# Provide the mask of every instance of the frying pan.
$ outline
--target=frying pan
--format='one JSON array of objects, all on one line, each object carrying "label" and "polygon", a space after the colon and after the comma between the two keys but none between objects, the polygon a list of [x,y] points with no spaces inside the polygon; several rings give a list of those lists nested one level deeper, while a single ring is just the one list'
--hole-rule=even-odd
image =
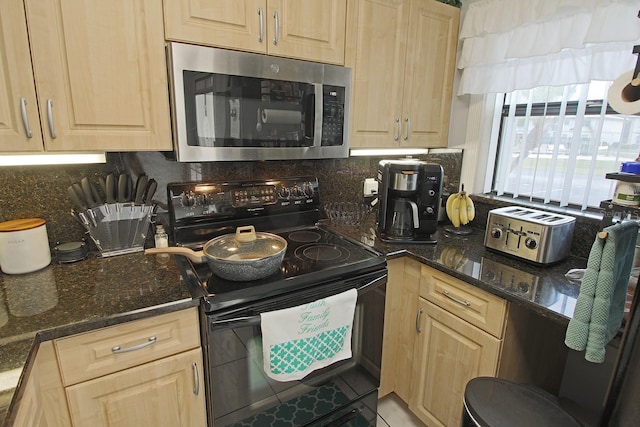
[{"label": "frying pan", "polygon": [[251,225],[237,228],[235,233],[223,235],[208,241],[200,252],[188,248],[180,247],[152,248],[145,250],[145,254],[152,254],[165,253],[181,255],[185,256],[195,263],[207,263],[214,274],[222,278],[233,281],[249,281],[262,279],[275,273],[280,267],[286,251],[287,243],[285,239],[274,234],[262,232],[255,232],[255,227]]}]

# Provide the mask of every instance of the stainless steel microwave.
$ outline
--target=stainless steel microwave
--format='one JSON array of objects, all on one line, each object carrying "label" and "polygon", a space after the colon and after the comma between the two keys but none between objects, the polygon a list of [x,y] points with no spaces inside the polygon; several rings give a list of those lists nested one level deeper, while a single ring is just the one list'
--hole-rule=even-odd
[{"label": "stainless steel microwave", "polygon": [[174,144],[176,159],[182,162],[340,158],[348,157],[348,130],[351,89],[351,68],[235,51],[170,42],[167,48],[169,65]]}]

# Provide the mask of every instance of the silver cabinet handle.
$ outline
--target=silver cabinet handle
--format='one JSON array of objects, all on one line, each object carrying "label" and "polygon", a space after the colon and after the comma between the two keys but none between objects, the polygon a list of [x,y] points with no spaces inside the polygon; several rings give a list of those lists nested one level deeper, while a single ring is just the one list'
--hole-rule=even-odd
[{"label": "silver cabinet handle", "polygon": [[273,15],[274,18],[275,28],[273,43],[275,45],[277,45],[279,40],[279,16],[277,11],[275,11]]},{"label": "silver cabinet handle", "polygon": [[259,43],[262,43],[264,38],[264,18],[263,9],[259,7],[258,11],[259,19],[259,37],[258,39]]},{"label": "silver cabinet handle", "polygon": [[50,133],[53,139],[57,138],[57,135],[55,131],[53,117],[53,103],[52,99],[48,99],[47,102],[47,115]]},{"label": "silver cabinet handle", "polygon": [[32,132],[29,125],[26,106],[27,102],[26,98],[22,97],[20,100],[21,115],[24,128],[26,135],[28,138],[32,138]]},{"label": "silver cabinet handle", "polygon": [[401,131],[401,122],[399,117],[395,119],[396,127],[396,138],[395,136],[394,140],[397,141],[400,139]]},{"label": "silver cabinet handle", "polygon": [[124,349],[119,346],[116,346],[112,347],[112,353],[117,354],[125,353],[139,350],[154,344],[157,342],[157,337],[153,336],[149,337],[148,341],[140,344],[129,347]]},{"label": "silver cabinet handle", "polygon": [[423,312],[423,308],[422,307],[418,310],[416,318],[416,331],[419,333],[421,333],[422,329],[421,330],[420,324],[421,316]]},{"label": "silver cabinet handle", "polygon": [[198,370],[197,363],[193,363],[192,366],[193,371],[194,375],[194,387],[193,392],[195,396],[199,395],[199,390],[200,388]]},{"label": "silver cabinet handle", "polygon": [[461,305],[468,306],[472,305],[471,304],[470,302],[465,300],[461,300],[450,295],[448,291],[444,290],[443,292],[442,290],[443,295],[453,301]]},{"label": "silver cabinet handle", "polygon": [[405,141],[408,140],[411,131],[410,130],[410,118],[408,117],[405,118],[406,128],[406,133],[404,139]]}]

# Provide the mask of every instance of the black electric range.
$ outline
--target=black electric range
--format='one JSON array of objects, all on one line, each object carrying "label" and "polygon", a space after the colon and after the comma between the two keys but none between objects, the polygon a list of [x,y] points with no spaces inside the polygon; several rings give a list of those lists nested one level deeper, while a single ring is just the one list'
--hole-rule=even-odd
[{"label": "black electric range", "polygon": [[282,236],[287,242],[286,254],[279,270],[274,274],[264,279],[247,282],[230,281],[219,277],[212,273],[207,263],[197,264],[181,256],[176,256],[176,260],[192,296],[201,298],[204,310],[210,312],[258,301],[311,287],[318,287],[327,282],[375,273],[386,268],[386,260],[382,253],[318,224],[321,213],[320,200],[317,177],[296,177],[272,180],[213,183],[197,182],[173,183],[168,185],[168,194],[170,221],[170,239],[173,245],[189,247],[195,250],[201,249],[208,240],[222,235],[235,233],[236,226],[253,225],[257,231],[269,232]]}]

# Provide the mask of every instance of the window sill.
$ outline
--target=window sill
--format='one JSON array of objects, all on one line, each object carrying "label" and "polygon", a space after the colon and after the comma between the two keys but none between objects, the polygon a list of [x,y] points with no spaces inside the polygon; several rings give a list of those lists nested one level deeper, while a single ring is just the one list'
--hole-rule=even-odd
[{"label": "window sill", "polygon": [[470,196],[473,200],[490,205],[494,205],[496,208],[500,207],[516,205],[527,207],[533,209],[537,209],[551,212],[561,214],[573,216],[577,220],[592,223],[600,223],[603,219],[604,212],[592,210],[585,211],[575,208],[554,206],[554,205],[538,203],[523,199],[519,199],[505,196],[499,196],[492,194],[472,194]]}]

